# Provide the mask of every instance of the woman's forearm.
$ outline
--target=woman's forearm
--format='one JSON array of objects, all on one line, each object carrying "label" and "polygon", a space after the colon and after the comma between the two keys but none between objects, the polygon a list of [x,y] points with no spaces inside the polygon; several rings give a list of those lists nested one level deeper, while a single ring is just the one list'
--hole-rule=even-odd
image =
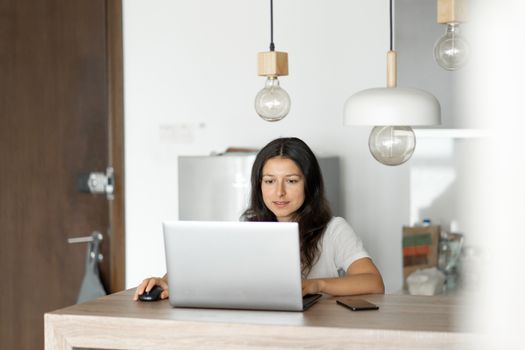
[{"label": "woman's forearm", "polygon": [[317,292],[320,292],[336,296],[364,294],[384,294],[384,285],[380,275],[373,273],[362,273],[360,274],[355,274],[337,278],[317,279],[307,280],[310,282],[318,285]]}]

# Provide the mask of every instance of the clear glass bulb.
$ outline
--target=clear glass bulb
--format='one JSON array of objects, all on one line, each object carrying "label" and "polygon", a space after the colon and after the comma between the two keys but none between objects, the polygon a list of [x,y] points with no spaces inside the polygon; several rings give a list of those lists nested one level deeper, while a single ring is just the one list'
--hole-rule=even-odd
[{"label": "clear glass bulb", "polygon": [[470,47],[467,41],[460,33],[459,23],[448,23],[445,35],[437,41],[434,47],[434,57],[437,63],[443,68],[447,70],[455,70],[464,66],[468,61],[470,53]]},{"label": "clear glass bulb", "polygon": [[277,77],[268,77],[264,88],[256,94],[255,103],[255,109],[258,115],[264,120],[272,122],[281,120],[289,113],[291,105],[290,97],[286,91],[280,87]]},{"label": "clear glass bulb", "polygon": [[399,165],[407,161],[414,152],[416,143],[415,134],[410,126],[375,126],[372,130],[369,137],[369,148],[371,153],[376,160],[383,164],[392,166]]}]

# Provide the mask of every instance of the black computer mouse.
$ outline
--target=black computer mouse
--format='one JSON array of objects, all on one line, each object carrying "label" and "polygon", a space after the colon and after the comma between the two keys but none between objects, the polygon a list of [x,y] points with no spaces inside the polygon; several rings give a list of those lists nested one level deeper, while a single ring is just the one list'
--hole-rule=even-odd
[{"label": "black computer mouse", "polygon": [[148,292],[144,292],[143,294],[139,295],[139,300],[144,301],[156,301],[161,299],[160,296],[163,290],[160,286],[156,285]]}]

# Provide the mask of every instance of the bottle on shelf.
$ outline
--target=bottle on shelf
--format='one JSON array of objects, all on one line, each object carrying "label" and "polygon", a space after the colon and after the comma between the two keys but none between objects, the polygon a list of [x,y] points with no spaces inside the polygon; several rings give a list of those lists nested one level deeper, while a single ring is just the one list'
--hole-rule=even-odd
[{"label": "bottle on shelf", "polygon": [[449,260],[450,252],[450,248],[448,238],[448,233],[445,231],[441,231],[438,249],[438,269],[446,273],[447,268]]},{"label": "bottle on shelf", "polygon": [[463,234],[458,233],[458,226],[457,221],[453,220],[450,225],[450,232],[442,231],[440,237],[440,241],[438,251],[438,268],[446,275],[445,284],[446,290],[454,290],[457,286],[459,261],[463,244]]}]

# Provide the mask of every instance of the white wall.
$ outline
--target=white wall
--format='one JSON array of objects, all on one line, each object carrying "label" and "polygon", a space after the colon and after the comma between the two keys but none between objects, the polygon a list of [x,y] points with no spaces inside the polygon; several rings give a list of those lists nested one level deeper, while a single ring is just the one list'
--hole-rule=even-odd
[{"label": "white wall", "polygon": [[288,51],[290,76],[280,78],[282,87],[288,91],[292,100],[292,111],[283,121],[273,124],[262,121],[256,114],[253,107],[254,96],[264,86],[264,79],[256,75],[256,53],[269,50],[269,1],[226,0],[222,1],[124,0],[124,15],[126,182],[126,287],[132,287],[146,276],[163,274],[165,270],[161,230],[162,220],[177,218],[177,155],[207,154],[233,146],[260,147],[278,136],[297,136],[306,141],[317,154],[340,155],[342,162],[343,193],[347,218],[364,241],[366,247],[382,272],[388,292],[401,289],[401,226],[409,223],[409,164],[389,168],[378,163],[370,156],[367,145],[369,128],[342,127],[342,108],[347,97],[362,89],[385,85],[385,63],[388,46],[388,0],[353,1],[345,0],[283,0],[274,2],[274,38],[276,50]]}]

